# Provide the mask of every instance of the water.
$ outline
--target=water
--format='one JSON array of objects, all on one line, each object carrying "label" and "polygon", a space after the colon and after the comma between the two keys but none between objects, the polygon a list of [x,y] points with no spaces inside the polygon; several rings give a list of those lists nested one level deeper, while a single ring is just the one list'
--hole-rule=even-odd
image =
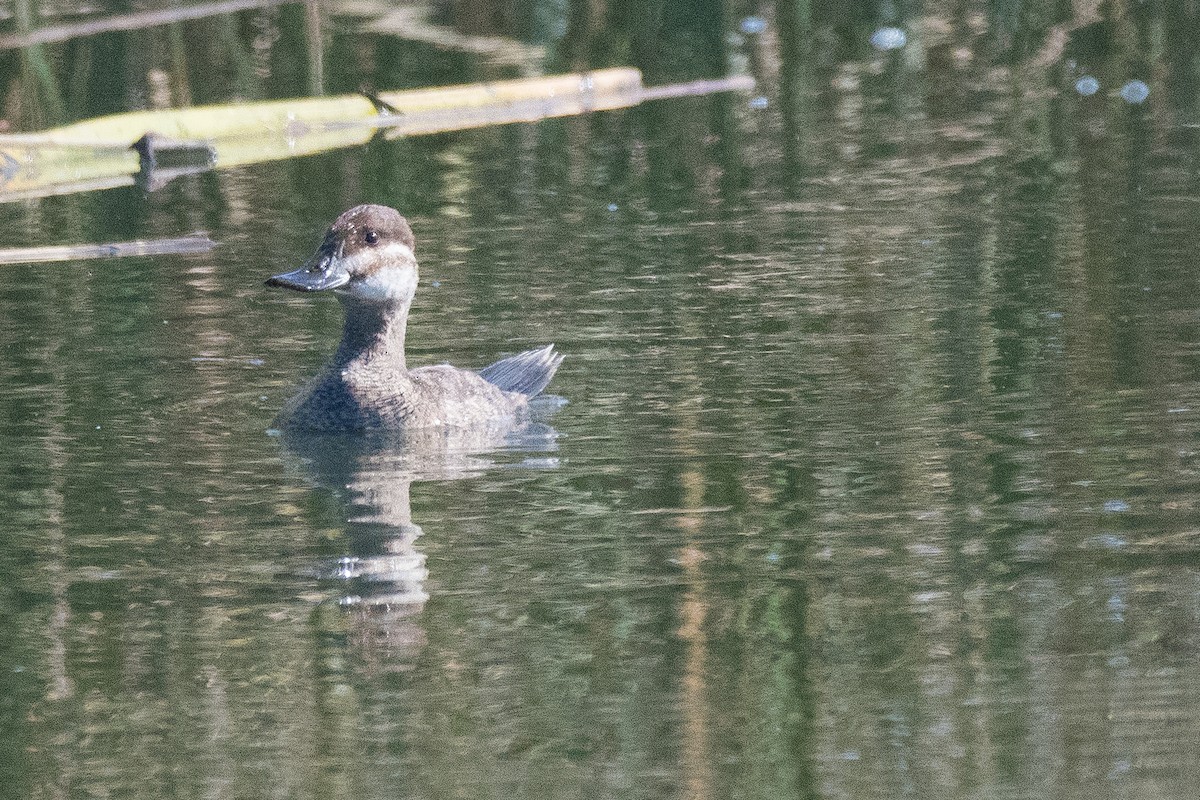
[{"label": "water", "polygon": [[[152,195],[130,188],[0,206],[0,247],[208,233],[223,244],[208,254],[0,269],[0,626],[0,795],[15,797],[1192,797],[1200,771],[1198,555],[1200,383],[1198,110],[1192,44],[1141,106],[1074,91],[1080,73],[1117,87],[1136,73],[1117,50],[1080,38],[1078,73],[1043,64],[1032,46],[1024,70],[1008,72],[1005,31],[891,20],[909,32],[902,58],[876,53],[869,40],[880,19],[767,17],[761,36],[726,38],[757,6],[650,34],[625,17],[586,35],[661,44],[670,57],[645,65],[652,83],[692,78],[718,60],[756,69],[766,109],[739,95],[665,101],[605,115],[428,137],[178,179]],[[335,300],[266,290],[261,280],[305,259],[338,212],[361,201],[389,202],[411,217],[423,274],[408,334],[411,360],[475,366],[549,340],[569,355],[551,388],[570,402],[521,439],[295,441],[266,433],[276,409],[332,352],[341,317]],[[333,88],[445,83],[509,74],[424,45],[338,32],[325,64]],[[303,94],[294,17],[243,15],[266,96]],[[80,101],[92,114],[113,97]]]}]

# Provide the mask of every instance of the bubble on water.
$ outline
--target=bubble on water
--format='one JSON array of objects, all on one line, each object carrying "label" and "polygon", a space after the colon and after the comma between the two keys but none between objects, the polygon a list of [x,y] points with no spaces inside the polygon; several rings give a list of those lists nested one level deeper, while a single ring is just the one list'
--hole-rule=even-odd
[{"label": "bubble on water", "polygon": [[619,208],[618,204],[614,203],[609,203],[606,207],[609,212],[616,212]]},{"label": "bubble on water", "polygon": [[1148,97],[1150,93],[1149,87],[1143,82],[1139,80],[1132,80],[1123,85],[1118,94],[1125,101],[1132,104],[1139,104],[1145,101]]},{"label": "bubble on water", "polygon": [[750,100],[748,105],[751,109],[758,110],[766,109],[769,105],[769,101],[767,97],[763,96],[756,96]]},{"label": "bubble on water", "polygon": [[1130,505],[1126,501],[1118,499],[1110,499],[1105,502],[1103,507],[1105,512],[1112,513],[1121,513],[1130,510]]},{"label": "bubble on water", "polygon": [[757,16],[749,16],[741,20],[739,28],[743,34],[750,35],[762,34],[767,29],[767,23],[764,18]]},{"label": "bubble on water", "polygon": [[1077,93],[1083,96],[1090,96],[1096,94],[1101,88],[1100,82],[1094,77],[1090,75],[1084,75],[1075,82],[1075,89]]},{"label": "bubble on water", "polygon": [[898,49],[904,47],[907,42],[907,36],[904,30],[894,27],[884,27],[875,31],[870,38],[870,43],[877,49],[883,51]]}]

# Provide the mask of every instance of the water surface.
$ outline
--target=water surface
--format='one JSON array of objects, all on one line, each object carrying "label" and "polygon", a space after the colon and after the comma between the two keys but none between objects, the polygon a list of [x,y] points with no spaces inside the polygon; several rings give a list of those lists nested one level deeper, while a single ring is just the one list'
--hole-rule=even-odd
[{"label": "water surface", "polygon": [[[1200,413],[1200,176],[1196,45],[1178,41],[1192,18],[1173,6],[1071,31],[1066,51],[1053,50],[1060,20],[964,13],[896,20],[772,6],[761,35],[738,31],[752,6],[660,4],[654,25],[627,9],[590,22],[580,9],[511,17],[549,45],[546,70],[634,61],[656,83],[749,68],[762,94],[673,100],[603,115],[397,141],[297,160],[181,178],[150,195],[133,188],[0,205],[0,247],[115,240],[206,231],[223,244],[210,254],[0,269],[0,626],[0,794],[13,797],[1036,797],[1193,798],[1200,775],[1200,549],[1197,538]],[[357,202],[387,202],[411,218],[423,274],[408,333],[411,362],[475,365],[551,340],[567,355],[552,390],[570,402],[528,436],[401,445],[387,441],[295,442],[266,432],[277,408],[333,351],[341,319],[336,300],[267,290],[261,280],[304,259],[334,216]],[[328,88],[396,88],[512,75],[509,65],[340,28],[329,36]],[[243,49],[243,84],[271,98],[306,92],[300,16],[289,8],[185,27]],[[47,47],[52,64],[128,64],[120,96],[76,88],[75,117],[139,105],[147,63],[172,73],[166,32],[145,31]],[[193,100],[213,101],[222,84],[194,77],[213,53],[188,48]],[[868,41],[884,21],[908,28],[908,47],[881,54]],[[1115,93],[1129,79],[1146,79],[1151,96],[1136,106]],[[35,94],[34,78],[7,55],[8,85]],[[1178,46],[1134,57],[1132,45],[1157,35]],[[1104,87],[1089,97],[1074,88],[1085,73]]]}]

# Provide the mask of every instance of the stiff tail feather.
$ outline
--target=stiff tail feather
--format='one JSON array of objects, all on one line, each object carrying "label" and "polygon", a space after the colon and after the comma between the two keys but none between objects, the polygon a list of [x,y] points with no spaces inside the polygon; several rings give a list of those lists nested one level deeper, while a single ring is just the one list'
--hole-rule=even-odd
[{"label": "stiff tail feather", "polygon": [[554,345],[550,344],[544,347],[523,352],[496,362],[480,370],[479,374],[486,380],[504,390],[532,397],[542,392],[552,379],[564,356],[554,351]]}]

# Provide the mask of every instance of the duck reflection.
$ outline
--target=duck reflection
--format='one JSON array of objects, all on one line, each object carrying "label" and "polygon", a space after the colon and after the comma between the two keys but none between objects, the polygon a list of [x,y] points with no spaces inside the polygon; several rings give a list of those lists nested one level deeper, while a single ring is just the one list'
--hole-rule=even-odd
[{"label": "duck reflection", "polygon": [[[345,530],[346,554],[313,570],[321,579],[338,582],[338,604],[347,607],[356,621],[353,635],[385,640],[376,644],[419,647],[425,637],[413,619],[428,601],[426,556],[419,545],[424,530],[412,520],[410,492],[414,481],[454,481],[508,466],[555,466],[556,460],[543,454],[557,451],[557,431],[546,422],[535,419],[519,424],[503,423],[459,429],[430,429],[362,435],[282,433],[285,459],[315,483],[338,492],[348,491]],[[558,398],[538,398],[543,410],[557,406]]]}]

